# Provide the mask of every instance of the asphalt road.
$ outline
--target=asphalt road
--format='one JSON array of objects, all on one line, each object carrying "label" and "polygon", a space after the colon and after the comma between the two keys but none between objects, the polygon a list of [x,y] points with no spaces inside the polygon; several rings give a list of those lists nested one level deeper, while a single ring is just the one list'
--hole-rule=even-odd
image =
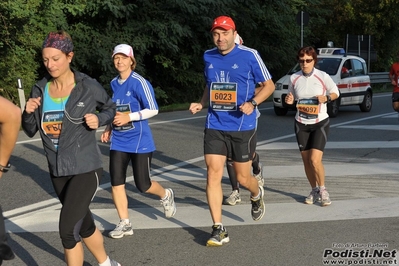
[{"label": "asphalt road", "polygon": [[[116,240],[108,238],[106,233],[113,229],[118,220],[111,198],[108,169],[108,145],[99,143],[103,157],[105,171],[100,188],[91,206],[99,228],[103,231],[106,250],[124,266],[137,265],[307,265],[397,265],[395,253],[399,246],[399,195],[399,159],[398,155],[399,139],[399,125],[398,116],[391,108],[390,94],[374,95],[373,109],[368,113],[362,113],[357,106],[341,108],[338,117],[331,119],[331,130],[323,159],[326,170],[326,186],[330,193],[332,205],[324,208],[317,204],[308,206],[302,203],[310,188],[306,179],[293,132],[294,111],[283,117],[276,117],[270,102],[260,105],[261,116],[259,120],[257,150],[260,155],[265,179],[265,197],[267,213],[260,222],[253,222],[250,215],[249,191],[241,190],[243,200],[238,206],[223,206],[223,218],[230,235],[230,243],[220,248],[209,248],[204,245],[210,234],[212,224],[205,196],[205,165],[203,160],[202,139],[205,111],[193,116],[187,111],[161,113],[150,120],[157,147],[153,160],[153,178],[163,185],[174,189],[178,208],[176,215],[173,219],[164,219],[159,201],[155,197],[139,193],[132,182],[132,170],[128,171],[128,186],[129,209],[135,235]],[[41,142],[37,136],[30,140],[21,132],[11,160],[12,170],[0,180],[0,201],[4,212],[11,245],[17,257],[13,260],[4,262],[3,265],[64,265],[62,245],[58,235],[58,217],[60,206],[51,186]],[[93,256],[85,249],[85,265],[97,265]],[[230,191],[229,180],[224,176],[224,195],[228,195]]]}]

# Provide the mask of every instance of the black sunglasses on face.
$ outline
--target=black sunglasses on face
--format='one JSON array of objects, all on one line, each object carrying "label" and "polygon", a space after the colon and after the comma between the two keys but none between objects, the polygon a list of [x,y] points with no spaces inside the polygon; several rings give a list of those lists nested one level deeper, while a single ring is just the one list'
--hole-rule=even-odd
[{"label": "black sunglasses on face", "polygon": [[310,63],[314,60],[312,59],[300,59],[297,61],[301,64],[305,63],[303,62]]}]

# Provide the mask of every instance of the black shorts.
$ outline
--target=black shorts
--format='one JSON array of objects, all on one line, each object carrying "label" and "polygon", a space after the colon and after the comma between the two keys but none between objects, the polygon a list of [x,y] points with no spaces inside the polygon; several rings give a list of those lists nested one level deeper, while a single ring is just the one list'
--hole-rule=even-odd
[{"label": "black shorts", "polygon": [[256,131],[255,129],[247,131],[224,131],[209,129],[204,129],[204,154],[214,154],[223,155],[230,158],[234,161],[239,162],[247,162],[251,160],[256,148]]},{"label": "black shorts", "polygon": [[298,145],[300,151],[304,151],[312,149],[317,149],[323,152],[326,144],[330,126],[329,119],[327,118],[315,124],[310,124],[306,125],[299,122],[295,120],[295,132]]},{"label": "black shorts", "polygon": [[399,92],[394,92],[392,95],[392,102],[399,102]]}]

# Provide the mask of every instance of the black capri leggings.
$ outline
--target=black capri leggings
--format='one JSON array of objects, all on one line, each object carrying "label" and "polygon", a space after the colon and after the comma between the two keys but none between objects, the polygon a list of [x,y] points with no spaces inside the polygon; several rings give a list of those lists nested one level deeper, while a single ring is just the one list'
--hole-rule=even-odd
[{"label": "black capri leggings", "polygon": [[148,153],[130,153],[112,150],[110,152],[110,169],[111,185],[116,186],[125,184],[126,180],[127,167],[128,167],[130,161],[132,162],[134,181],[137,188],[141,193],[146,192],[151,186],[150,172],[150,168],[152,156],[152,152]]},{"label": "black capri leggings", "polygon": [[59,223],[59,232],[62,242],[63,247],[67,249],[71,249],[75,247],[77,242],[81,241],[80,237],[85,238],[89,237],[94,233],[96,228],[93,216],[89,208],[91,202],[95,195],[101,179],[103,170],[101,168],[87,173],[70,176],[57,177],[51,174],[51,179],[56,193],[62,205]]}]

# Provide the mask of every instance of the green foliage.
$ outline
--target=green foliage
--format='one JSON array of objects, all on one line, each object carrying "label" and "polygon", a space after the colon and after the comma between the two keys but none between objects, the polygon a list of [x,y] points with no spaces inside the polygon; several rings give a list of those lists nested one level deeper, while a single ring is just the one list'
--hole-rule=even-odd
[{"label": "green foliage", "polygon": [[116,74],[111,57],[113,47],[118,44],[125,43],[132,45],[138,65],[136,70],[153,84],[159,106],[172,105],[196,101],[201,97],[204,85],[203,74],[203,52],[207,49],[214,47],[209,30],[214,17],[221,15],[229,15],[235,20],[238,32],[244,40],[244,45],[257,49],[265,62],[275,81],[289,70],[294,63],[296,52],[300,45],[300,27],[296,21],[296,14],[302,10],[308,12],[310,17],[309,24],[304,27],[304,45],[323,46],[332,39],[338,47],[344,43],[346,34],[369,34],[373,36],[375,47],[378,52],[378,61],[372,64],[372,71],[385,71],[396,58],[399,47],[395,13],[396,0],[370,0],[366,6],[362,0],[278,0],[168,0],[160,1],[134,0],[16,0],[0,2],[0,57],[0,94],[10,99],[15,103],[19,103],[15,80],[22,77],[26,95],[37,79],[46,72],[41,61],[41,45],[47,33],[59,29],[67,30],[73,38],[75,49],[75,56],[72,63],[73,67],[97,79],[109,90],[109,82]]}]

